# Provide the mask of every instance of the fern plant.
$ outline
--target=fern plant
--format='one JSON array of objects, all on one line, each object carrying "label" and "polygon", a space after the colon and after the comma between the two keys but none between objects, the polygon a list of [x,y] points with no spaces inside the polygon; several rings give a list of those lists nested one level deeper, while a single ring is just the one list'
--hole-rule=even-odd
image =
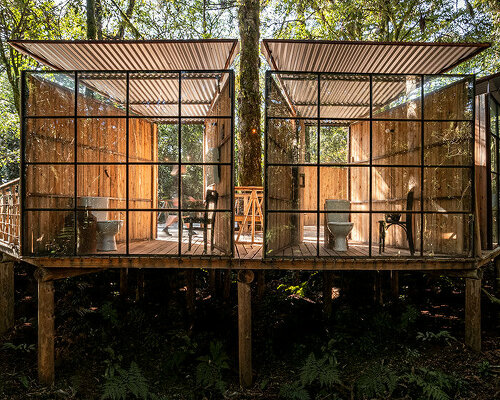
[{"label": "fern plant", "polygon": [[398,375],[387,366],[381,364],[375,364],[369,367],[358,379],[356,383],[356,387],[359,398],[390,398],[397,387],[399,379]]},{"label": "fern plant", "polygon": [[290,400],[299,400],[312,398],[314,393],[324,396],[328,395],[330,399],[334,394],[335,386],[339,385],[342,386],[342,383],[336,355],[337,351],[334,347],[335,342],[332,338],[327,345],[322,347],[322,356],[318,358],[314,353],[310,353],[300,371],[300,380],[291,384],[282,385],[280,389],[280,397]]},{"label": "fern plant", "polygon": [[414,386],[418,392],[419,390],[424,397],[425,398],[431,400],[449,400],[452,392],[458,392],[463,385],[463,381],[441,371],[435,370],[431,370],[421,367],[404,376],[409,386]]},{"label": "fern plant", "polygon": [[196,382],[202,389],[209,390],[215,390],[221,393],[225,392],[226,384],[223,378],[223,374],[225,370],[229,369],[229,365],[228,362],[229,358],[225,352],[222,343],[217,341],[210,343],[209,350],[209,354],[198,358],[199,363],[196,369]]},{"label": "fern plant", "polygon": [[424,332],[418,332],[416,338],[416,339],[420,341],[429,343],[433,342],[438,343],[446,343],[446,345],[450,345],[451,342],[456,340],[447,330],[443,330],[436,333],[428,331],[423,333]]},{"label": "fern plant", "polygon": [[108,377],[107,375],[103,388],[103,393],[100,400],[126,400],[131,397],[135,399],[144,400],[156,397],[150,394],[148,384],[140,369],[136,363],[132,362],[128,370],[122,368],[118,366],[114,365],[112,369],[107,370]]},{"label": "fern plant", "polygon": [[279,396],[280,398],[288,400],[311,400],[308,392],[303,385],[298,382],[294,382],[292,383],[288,383],[284,384],[280,387]]}]

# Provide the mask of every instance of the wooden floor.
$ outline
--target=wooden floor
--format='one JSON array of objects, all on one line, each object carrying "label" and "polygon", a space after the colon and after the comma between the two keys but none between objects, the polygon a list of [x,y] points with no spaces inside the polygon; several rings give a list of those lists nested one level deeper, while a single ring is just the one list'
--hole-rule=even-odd
[{"label": "wooden floor", "polygon": [[[159,240],[143,241],[131,242],[129,255],[179,255],[179,244],[177,240],[171,240],[161,239]],[[319,249],[319,257],[353,258],[370,256],[368,244],[352,242],[349,243],[349,249],[345,252],[338,252],[326,247],[325,244],[320,242]],[[312,258],[317,257],[317,244],[306,241],[294,246],[290,246],[280,251],[269,252],[267,257],[275,257]],[[193,238],[191,250],[189,250],[187,240],[182,241],[180,254],[194,256],[198,255],[231,256],[215,247],[212,251],[209,244],[207,247],[207,253],[204,252],[203,237],[201,235]],[[239,243],[235,245],[234,258],[241,259],[258,259],[263,258],[263,247],[261,243],[249,244]],[[386,247],[385,252],[379,255],[378,245],[372,245],[372,257],[401,257],[406,258],[411,256],[409,250],[390,247]],[[126,253],[126,248],[124,243],[118,245],[118,250],[115,252],[107,252],[102,254],[117,255]]]},{"label": "wooden floor", "polygon": [[[160,255],[217,256],[231,256],[230,251],[225,252],[218,248],[211,249],[209,244],[206,251],[204,250],[203,237],[202,231],[198,231],[196,235],[192,237],[191,249],[189,249],[187,231],[184,231],[179,254],[179,239],[177,229],[173,228],[168,236],[160,226],[157,233],[157,240],[130,242],[129,255]],[[327,257],[344,258],[370,257],[369,244],[350,241],[347,252],[339,252],[327,247],[321,234],[319,238],[319,255],[317,242],[316,231],[305,229],[303,241],[299,244],[276,251],[268,251],[267,257],[302,258]],[[258,233],[255,238],[262,243],[250,244],[250,237],[242,235],[239,242],[235,246],[233,257],[237,259],[263,259],[262,233]],[[407,258],[411,256],[409,249],[402,249],[386,246],[385,252],[379,255],[378,243],[372,245],[372,257],[398,257]],[[116,252],[110,252],[104,253],[111,255],[126,254],[125,243],[120,243]]]}]

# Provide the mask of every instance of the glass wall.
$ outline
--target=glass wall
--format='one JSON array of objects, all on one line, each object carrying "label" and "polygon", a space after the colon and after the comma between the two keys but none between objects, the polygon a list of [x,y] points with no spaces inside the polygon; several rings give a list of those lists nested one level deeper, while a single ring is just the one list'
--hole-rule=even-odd
[{"label": "glass wall", "polygon": [[233,155],[234,77],[232,71],[168,72],[27,72],[23,74],[22,165],[23,255],[48,256],[133,254],[138,255],[199,255],[228,256],[232,255]]},{"label": "glass wall", "polygon": [[474,80],[472,76],[438,75],[384,75],[317,73],[282,73],[271,71],[266,76],[265,187],[265,257],[407,257],[468,256],[472,254],[471,217],[473,206],[473,106]]},{"label": "glass wall", "polygon": [[499,207],[499,194],[498,190],[500,169],[498,163],[499,158],[500,132],[499,122],[500,106],[490,95],[489,98],[489,115],[490,117],[488,126],[489,126],[490,158],[491,188],[491,216],[490,223],[492,235],[492,242],[493,246],[498,245],[499,231],[498,217]]}]

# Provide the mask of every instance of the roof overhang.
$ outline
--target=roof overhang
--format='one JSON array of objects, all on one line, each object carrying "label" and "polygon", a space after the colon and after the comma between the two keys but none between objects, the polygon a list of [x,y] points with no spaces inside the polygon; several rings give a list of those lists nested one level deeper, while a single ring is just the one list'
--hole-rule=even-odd
[{"label": "roof overhang", "polygon": [[[420,95],[421,78],[417,75],[432,75],[446,72],[489,47],[490,43],[439,43],[326,41],[265,39],[261,48],[271,67],[276,72],[275,76],[292,112],[303,117],[315,118],[317,114],[318,90],[315,85],[317,80],[316,73],[326,73],[321,78],[321,115],[325,118],[366,118],[369,114],[370,92],[370,78],[367,74],[373,74],[373,107],[381,108],[396,100],[404,101],[405,96]],[[449,76],[450,84],[456,79]],[[462,78],[456,77],[457,82]]]},{"label": "roof overhang", "polygon": [[179,97],[179,74],[165,71],[199,71],[182,74],[182,115],[187,117],[206,116],[219,92],[227,82],[230,73],[225,72],[232,64],[238,52],[238,41],[234,39],[207,39],[196,40],[69,41],[57,40],[50,41],[32,40],[10,41],[10,45],[41,63],[59,71],[82,71],[79,76],[79,83],[121,104],[126,102],[126,83],[124,71],[142,71],[130,74],[130,110],[137,114],[150,117],[158,121],[164,120],[161,116],[177,114]]},{"label": "roof overhang", "polygon": [[118,41],[104,40],[98,41],[76,40],[72,41],[64,40],[14,40],[8,42],[17,50],[50,67],[59,70],[87,70],[92,71],[115,70],[135,70],[148,71],[171,70],[220,70],[229,68],[238,52],[238,41],[234,39],[205,39],[201,40],[128,40]]},{"label": "roof overhang", "polygon": [[500,72],[495,74],[494,74],[481,78],[476,81],[476,95],[489,94],[500,104]]},{"label": "roof overhang", "polygon": [[348,41],[298,40],[263,39],[262,52],[273,70],[282,71],[291,71],[353,73],[395,74],[438,74],[446,72],[490,47],[490,43],[436,43],[414,42],[382,42]]}]

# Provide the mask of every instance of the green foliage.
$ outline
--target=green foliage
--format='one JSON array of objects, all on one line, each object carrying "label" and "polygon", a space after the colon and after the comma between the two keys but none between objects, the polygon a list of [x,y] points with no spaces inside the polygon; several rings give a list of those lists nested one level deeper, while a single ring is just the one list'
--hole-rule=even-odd
[{"label": "green foliage", "polygon": [[443,330],[436,333],[428,331],[424,332],[418,332],[416,338],[416,339],[425,343],[445,343],[448,345],[453,341],[457,340],[447,330]]},{"label": "green foliage", "polygon": [[108,321],[112,324],[111,325],[115,327],[120,325],[120,321],[119,319],[117,310],[114,308],[111,302],[105,302],[102,306],[100,310],[100,313],[104,320]]},{"label": "green foliage", "polygon": [[8,342],[3,344],[2,348],[8,350],[12,350],[18,352],[25,353],[29,353],[34,352],[36,348],[34,344],[30,344],[22,343],[18,345],[13,344],[13,343]]},{"label": "green foliage", "polygon": [[491,366],[490,362],[486,360],[482,360],[482,361],[478,363],[476,367],[480,376],[482,377],[486,377],[490,375],[491,373]]},{"label": "green foliage", "polygon": [[309,400],[310,398],[308,391],[298,382],[289,383],[283,384],[280,388],[279,397],[288,400]]},{"label": "green foliage", "polygon": [[402,313],[399,324],[399,331],[403,332],[407,332],[409,328],[413,326],[417,320],[420,315],[419,309],[418,311],[416,307],[415,307],[411,305],[407,305],[404,312]]},{"label": "green foliage", "polygon": [[405,375],[404,378],[410,388],[414,387],[417,394],[425,396],[423,398],[430,400],[446,400],[450,399],[451,393],[459,391],[463,385],[463,381],[456,378],[441,371],[435,370],[431,370],[421,367]]},{"label": "green foliage", "polygon": [[327,355],[317,359],[313,352],[308,357],[304,365],[301,369],[300,379],[303,386],[309,386],[317,383],[322,388],[331,388],[336,384],[341,383],[340,377],[336,360],[332,360]]},{"label": "green foliage", "polygon": [[128,370],[123,369],[115,366],[113,370],[107,370],[106,379],[103,388],[103,393],[100,400],[125,400],[131,396],[132,398],[137,399],[146,400],[152,397],[149,391],[148,383],[142,372],[136,363],[132,362]]},{"label": "green foliage", "polygon": [[305,297],[306,288],[308,283],[309,282],[305,281],[297,285],[289,286],[285,284],[279,284],[277,288],[278,290],[282,290],[289,294],[294,295],[300,296],[301,297]]},{"label": "green foliage", "polygon": [[359,397],[364,398],[379,398],[383,397],[385,398],[390,397],[395,390],[397,386],[399,378],[395,372],[387,366],[380,363],[378,363],[371,366],[360,376],[356,382],[356,389]]},{"label": "green foliage", "polygon": [[224,371],[229,369],[228,357],[224,350],[222,342],[217,341],[210,342],[209,350],[209,354],[198,358],[199,363],[196,369],[196,382],[203,390],[214,390],[221,393],[225,392],[226,386],[223,375]]},{"label": "green foliage", "polygon": [[300,370],[300,380],[289,384],[282,385],[280,389],[280,397],[287,399],[308,399],[314,397],[313,392],[322,396],[327,394],[332,395],[336,385],[342,385],[337,359],[337,350],[334,348],[335,342],[332,338],[327,345],[321,348],[321,352],[322,356],[318,358],[314,353],[310,353]]}]

